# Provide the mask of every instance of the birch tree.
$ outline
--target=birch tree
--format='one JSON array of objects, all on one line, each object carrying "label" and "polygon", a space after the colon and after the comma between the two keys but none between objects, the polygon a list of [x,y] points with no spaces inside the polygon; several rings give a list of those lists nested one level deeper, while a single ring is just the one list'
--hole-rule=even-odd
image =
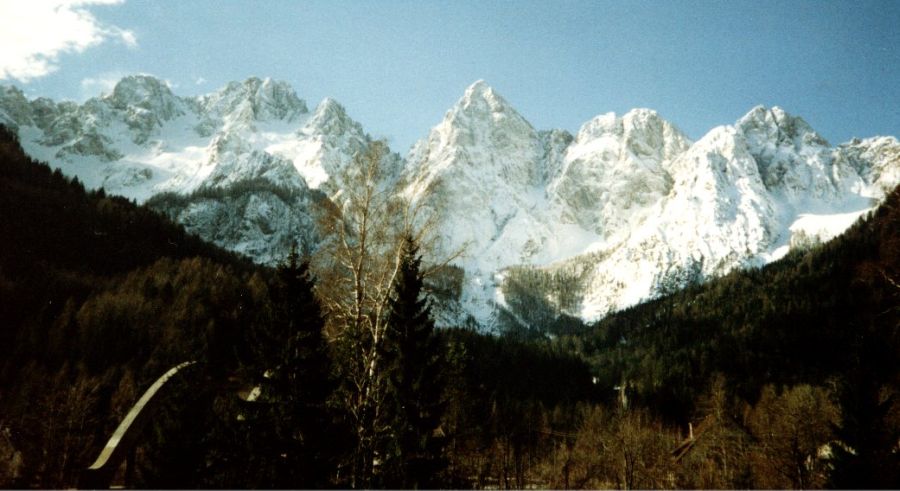
[{"label": "birch tree", "polygon": [[[398,160],[383,141],[373,141],[335,178],[337,189],[319,218],[319,228],[324,238],[314,263],[318,280],[317,290],[328,324],[327,329],[335,347],[343,386],[341,404],[347,410],[357,443],[350,465],[350,485],[354,487],[370,487],[380,461],[377,440],[390,431],[384,412],[384,400],[386,376],[382,367],[384,340],[388,331],[389,303],[394,283],[399,272],[404,240],[410,237],[425,248],[434,243],[436,218],[423,212],[422,206],[412,204],[403,195],[397,168]],[[438,264],[423,268],[423,277],[445,265],[459,254],[451,254]]]}]

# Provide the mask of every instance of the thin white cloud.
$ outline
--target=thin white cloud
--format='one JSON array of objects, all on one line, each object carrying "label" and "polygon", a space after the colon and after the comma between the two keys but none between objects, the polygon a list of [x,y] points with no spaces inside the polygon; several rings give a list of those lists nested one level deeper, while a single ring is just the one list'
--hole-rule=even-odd
[{"label": "thin white cloud", "polygon": [[114,33],[118,35],[120,38],[128,47],[133,48],[137,47],[137,39],[133,31],[118,28],[114,28]]},{"label": "thin white cloud", "polygon": [[0,79],[15,79],[23,83],[46,75],[58,69],[58,57],[65,53],[79,53],[89,48],[110,40],[117,40],[130,47],[137,46],[137,39],[132,31],[99,22],[88,9],[91,5],[110,4],[120,4],[124,0],[0,0]]},{"label": "thin white cloud", "polygon": [[206,79],[201,76],[200,76],[195,79],[195,85],[202,85],[206,83]]}]

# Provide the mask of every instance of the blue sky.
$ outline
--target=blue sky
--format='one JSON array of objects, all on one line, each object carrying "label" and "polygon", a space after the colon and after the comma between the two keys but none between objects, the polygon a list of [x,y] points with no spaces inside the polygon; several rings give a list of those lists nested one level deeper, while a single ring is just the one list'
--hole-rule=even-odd
[{"label": "blue sky", "polygon": [[[0,0],[0,33],[15,23],[25,31],[60,37],[56,51],[36,43],[32,53],[24,47],[0,55],[0,82],[21,86],[28,95],[80,100],[99,93],[110,81],[129,73],[149,73],[169,81],[178,95],[207,93],[231,81],[258,75],[288,81],[311,107],[327,95],[339,100],[372,136],[387,137],[395,150],[402,152],[435,125],[471,82],[483,78],[539,129],[563,128],[573,132],[594,115],[640,107],[653,108],[696,140],[714,126],[732,123],[756,104],[777,105],[804,118],[834,145],[855,136],[900,135],[900,2],[764,2],[453,1],[449,2],[326,1],[298,2],[82,0],[82,5],[66,7],[91,23],[96,32],[66,45],[67,24],[42,22],[55,13],[23,12],[29,2]],[[18,40],[0,39],[4,46],[15,46]],[[43,62],[45,68],[26,65]]]}]

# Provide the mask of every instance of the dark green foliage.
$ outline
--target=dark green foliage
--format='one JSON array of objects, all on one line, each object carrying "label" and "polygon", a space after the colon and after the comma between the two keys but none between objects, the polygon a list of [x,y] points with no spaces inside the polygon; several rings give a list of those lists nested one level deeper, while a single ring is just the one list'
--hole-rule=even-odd
[{"label": "dark green foliage", "polygon": [[0,221],[0,358],[0,367],[17,366],[18,362],[9,360],[14,348],[25,357],[47,355],[51,363],[53,358],[44,347],[48,342],[55,343],[66,337],[48,339],[46,329],[62,312],[71,299],[76,305],[111,276],[149,265],[161,257],[186,258],[200,255],[246,271],[252,266],[249,262],[186,234],[182,228],[146,208],[137,206],[124,198],[107,196],[102,191],[86,193],[81,183],[28,158],[22,150],[15,135],[5,128],[0,128]]},{"label": "dark green foliage", "polygon": [[501,338],[462,329],[442,329],[439,334],[446,353],[447,379],[446,398],[448,405],[442,428],[448,437],[447,450],[450,466],[445,484],[454,487],[483,487],[487,485],[500,485],[510,487],[526,487],[526,477],[540,459],[559,442],[558,432],[573,431],[577,423],[573,416],[579,404],[598,401],[600,395],[595,392],[589,366],[578,356],[557,344]]},{"label": "dark green foliage", "polygon": [[425,289],[433,299],[442,301],[451,302],[459,300],[462,292],[462,286],[465,272],[461,267],[453,265],[445,265],[433,271],[425,280]]},{"label": "dark green foliage", "polygon": [[0,135],[0,186],[3,190],[0,206],[4,219],[0,225],[0,236],[4,237],[4,254],[0,255],[1,265],[8,275],[31,273],[27,269],[40,265],[51,268],[62,268],[88,274],[108,274],[121,273],[152,262],[161,257],[185,258],[200,255],[225,263],[239,265],[245,270],[250,269],[250,262],[186,234],[182,228],[149,209],[117,196],[107,196],[102,190],[86,193],[77,178],[71,180],[26,156],[13,135],[4,130]]},{"label": "dark green foliage", "polygon": [[302,262],[293,250],[285,263],[279,267],[271,291],[272,302],[270,316],[251,333],[253,350],[252,362],[248,368],[253,385],[261,389],[256,403],[248,405],[249,430],[253,435],[253,457],[262,470],[260,475],[264,480],[247,484],[253,487],[302,488],[319,488],[328,486],[335,471],[342,441],[336,433],[327,402],[335,387],[331,377],[332,367],[323,333],[324,323],[318,303],[313,293],[313,283],[309,275],[308,263]]},{"label": "dark green foliage", "polygon": [[427,298],[423,294],[423,282],[420,272],[421,259],[412,238],[407,238],[404,243],[390,308],[385,345],[385,357],[387,374],[386,409],[389,413],[388,423],[393,429],[383,448],[384,485],[395,488],[439,488],[445,463],[443,453],[443,438],[437,434],[444,408],[443,393],[444,385],[442,347],[435,333]]},{"label": "dark green foliage", "polygon": [[867,231],[873,236],[872,252],[863,256],[855,268],[848,289],[853,299],[854,315],[848,316],[846,342],[842,347],[847,356],[838,381],[837,400],[843,417],[836,429],[837,438],[844,444],[833,446],[834,455],[832,485],[839,488],[900,488],[900,454],[897,450],[900,439],[900,406],[897,399],[900,388],[900,188],[897,188],[876,212]]},{"label": "dark green foliage", "polygon": [[890,421],[891,412],[896,404],[897,386],[891,387],[891,382],[896,382],[898,367],[896,328],[888,330],[881,326],[859,334],[849,348],[851,360],[847,371],[840,381],[837,397],[842,413],[842,421],[835,429],[837,439],[841,444],[832,445],[833,459],[832,464],[833,468],[830,485],[835,488],[880,489],[900,487],[900,453],[896,451],[900,436],[900,428]]},{"label": "dark green foliage", "polygon": [[[180,377],[173,380],[164,397],[161,408],[143,435],[141,447],[141,459],[136,459],[134,485],[139,488],[168,489],[196,488],[206,485],[210,477],[206,468],[210,453],[206,447],[211,436],[216,434],[211,408],[216,388],[208,384],[196,384],[197,377]],[[218,446],[222,447],[223,441],[217,441]]]},{"label": "dark green foliage", "polygon": [[[301,191],[292,187],[280,186],[265,178],[254,178],[240,181],[225,187],[202,187],[186,195],[169,192],[157,194],[150,198],[146,203],[148,207],[166,212],[170,210],[183,208],[193,202],[201,200],[215,200],[220,201],[241,196],[247,194],[271,193],[278,197],[281,201],[290,202],[300,196]],[[313,194],[320,199],[324,198],[324,194],[319,191],[311,190]]]},{"label": "dark green foliage", "polygon": [[[0,129],[0,292],[0,427],[13,428],[8,443],[22,458],[13,484],[20,486],[65,487],[74,485],[82,469],[91,463],[129,407],[157,377],[182,360],[198,360],[208,368],[204,373],[214,381],[236,367],[242,329],[253,321],[248,313],[257,311],[267,299],[249,294],[255,267],[248,261],[201,241],[166,219],[123,198],[107,196],[102,190],[88,193],[77,179],[70,179],[27,157],[10,131]],[[172,440],[145,449],[140,455],[154,461],[153,448],[171,448]]]},{"label": "dark green foliage", "polygon": [[565,313],[577,309],[583,285],[582,269],[577,262],[571,265],[549,270],[528,266],[517,266],[508,268],[502,286],[506,307],[500,310],[502,328],[505,333],[537,339],[549,334],[554,335],[574,334],[583,332],[584,325],[581,321]]}]

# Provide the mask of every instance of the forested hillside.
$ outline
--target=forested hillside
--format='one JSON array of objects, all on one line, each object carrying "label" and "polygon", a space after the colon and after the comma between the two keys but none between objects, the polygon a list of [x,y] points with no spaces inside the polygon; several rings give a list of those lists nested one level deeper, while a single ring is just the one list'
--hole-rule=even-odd
[{"label": "forested hillside", "polygon": [[186,234],[181,227],[123,198],[106,196],[103,191],[87,192],[79,182],[25,156],[12,132],[0,127],[0,234],[3,238],[0,263],[0,446],[9,463],[0,473],[0,482],[22,486],[57,487],[74,485],[79,472],[90,463],[125,412],[150,382],[175,363],[191,359],[206,361],[213,357],[222,371],[236,365],[234,347],[251,311],[265,299],[252,293],[264,283],[252,263]]},{"label": "forested hillside", "polygon": [[[742,271],[630,308],[586,327],[542,304],[531,289],[549,285],[563,298],[567,276],[548,278],[527,270],[516,271],[507,293],[512,301],[532,308],[526,323],[544,327],[491,336],[464,329],[434,329],[424,267],[413,239],[404,235],[396,256],[379,257],[370,249],[333,249],[335,255],[315,258],[324,277],[315,278],[305,258],[293,253],[276,268],[264,268],[203,242],[151,210],[82,186],[24,155],[12,133],[0,131],[0,379],[0,487],[73,487],[128,409],[155,378],[177,363],[195,359],[201,368],[195,375],[177,382],[138,445],[133,485],[147,487],[269,488],[274,487],[725,488],[897,487],[900,362],[900,190],[895,190],[876,211],[834,241],[755,270]],[[363,264],[379,275],[384,264],[396,266],[381,292],[354,288],[344,264]],[[354,218],[337,214],[330,217],[355,245]],[[376,146],[359,163],[382,161]]]},{"label": "forested hillside", "polygon": [[[590,359],[602,386],[624,386],[632,404],[645,407],[669,423],[696,423],[709,414],[708,399],[711,386],[727,395],[733,421],[746,429],[750,425],[745,409],[753,404],[770,404],[772,395],[783,391],[787,395],[797,387],[816,387],[826,393],[843,415],[834,434],[825,431],[819,444],[839,440],[847,447],[831,446],[836,455],[831,485],[858,487],[897,487],[899,410],[895,400],[900,381],[900,189],[896,189],[877,210],[834,240],[811,250],[792,252],[789,256],[764,268],[738,271],[704,285],[694,286],[604,318],[585,333],[563,340]],[[809,422],[829,412],[824,401],[804,407]],[[769,481],[778,488],[787,484]],[[856,455],[841,449],[854,448]]]}]

